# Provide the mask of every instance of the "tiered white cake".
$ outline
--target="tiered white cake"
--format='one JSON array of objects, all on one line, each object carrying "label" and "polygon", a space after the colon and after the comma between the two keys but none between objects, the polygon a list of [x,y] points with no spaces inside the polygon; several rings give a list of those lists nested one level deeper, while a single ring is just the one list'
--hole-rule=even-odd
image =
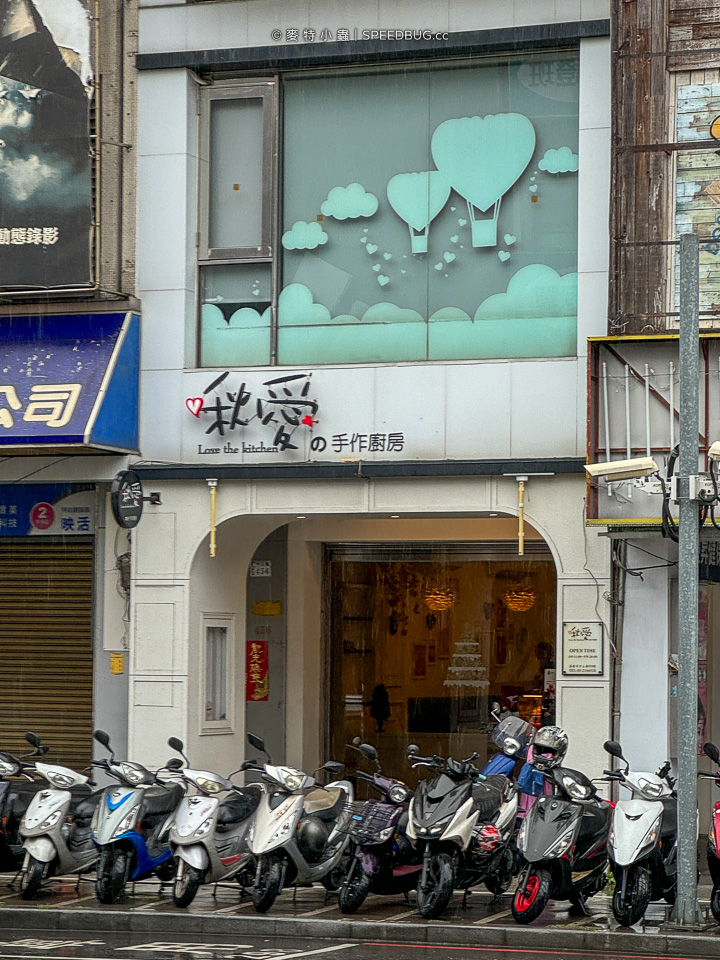
[{"label": "tiered white cake", "polygon": [[447,677],[444,681],[445,686],[458,687],[485,688],[489,686],[489,682],[486,678],[487,669],[482,662],[481,647],[480,641],[467,626],[460,639],[455,642],[451,663],[447,672]]}]

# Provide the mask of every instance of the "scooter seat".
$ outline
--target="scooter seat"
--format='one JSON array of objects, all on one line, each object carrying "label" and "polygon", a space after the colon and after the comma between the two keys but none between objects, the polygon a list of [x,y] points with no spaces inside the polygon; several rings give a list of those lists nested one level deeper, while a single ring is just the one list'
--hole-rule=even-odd
[{"label": "scooter seat", "polygon": [[474,784],[472,788],[472,798],[479,815],[479,822],[488,821],[493,817],[501,807],[506,778],[498,775],[493,775],[483,782],[478,784]]},{"label": "scooter seat", "polygon": [[166,786],[153,786],[144,791],[143,801],[144,817],[165,814],[172,812],[179,803],[183,796],[183,789],[178,783]]},{"label": "scooter seat", "polygon": [[254,790],[242,790],[231,795],[221,803],[218,809],[218,825],[225,825],[240,822],[250,816],[259,807],[260,793]]},{"label": "scooter seat", "polygon": [[340,788],[314,789],[306,795],[304,802],[304,809],[305,813],[323,820],[331,820],[339,816],[347,797],[346,793]]}]

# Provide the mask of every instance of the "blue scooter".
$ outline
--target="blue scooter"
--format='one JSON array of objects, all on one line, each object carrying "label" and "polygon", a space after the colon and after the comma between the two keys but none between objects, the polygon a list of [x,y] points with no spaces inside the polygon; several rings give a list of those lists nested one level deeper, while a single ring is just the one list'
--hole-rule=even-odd
[{"label": "blue scooter", "polygon": [[481,771],[485,777],[492,775],[499,774],[510,778],[518,760],[526,758],[528,750],[535,733],[535,728],[529,723],[518,716],[510,715],[502,719],[493,710],[493,715],[498,722],[490,736],[490,740],[500,749],[488,761]]},{"label": "blue scooter", "polygon": [[[143,879],[155,871],[162,881],[172,879],[174,868],[169,841],[169,828],[175,811],[184,795],[183,787],[179,783],[163,784],[154,773],[137,763],[126,761],[116,761],[107,732],[96,730],[93,738],[111,752],[110,759],[92,762],[120,784],[106,788],[94,814],[91,825],[92,835],[99,851],[96,886],[97,899],[102,903],[114,903],[120,896],[127,882]],[[168,777],[172,777],[172,771],[182,765],[180,760],[170,760],[167,766]]]}]

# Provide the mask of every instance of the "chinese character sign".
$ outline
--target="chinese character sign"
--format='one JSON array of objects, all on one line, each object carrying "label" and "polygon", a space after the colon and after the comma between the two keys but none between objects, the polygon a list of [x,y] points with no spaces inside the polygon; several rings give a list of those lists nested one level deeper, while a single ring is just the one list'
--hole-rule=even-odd
[{"label": "chinese character sign", "polygon": [[269,696],[269,649],[268,642],[252,640],[246,644],[246,702],[268,701]]},{"label": "chinese character sign", "polygon": [[88,536],[95,534],[95,491],[93,487],[67,484],[0,484],[0,537],[37,536]]},{"label": "chinese character sign", "polygon": [[602,676],[604,672],[603,624],[598,622],[567,622],[563,624],[562,643],[562,672],[564,676]]},{"label": "chinese character sign", "polygon": [[91,147],[89,137],[89,108],[93,92],[93,74],[90,55],[91,10],[89,0],[37,0],[33,3],[2,4],[3,54],[0,64],[0,163],[3,175],[0,180],[0,287],[50,287],[91,283],[91,261],[92,210],[91,193]]}]

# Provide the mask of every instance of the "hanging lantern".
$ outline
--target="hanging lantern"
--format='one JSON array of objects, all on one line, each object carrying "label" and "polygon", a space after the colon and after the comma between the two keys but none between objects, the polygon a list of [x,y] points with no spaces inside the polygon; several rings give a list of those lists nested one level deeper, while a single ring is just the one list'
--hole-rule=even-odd
[{"label": "hanging lantern", "polygon": [[427,607],[431,610],[443,611],[451,608],[456,600],[454,592],[450,587],[441,585],[434,583],[428,583],[425,588],[424,595],[424,601]]},{"label": "hanging lantern", "polygon": [[535,605],[537,598],[535,591],[530,587],[520,585],[516,585],[505,591],[503,595],[503,601],[506,607],[511,610],[517,612],[527,612]]}]

